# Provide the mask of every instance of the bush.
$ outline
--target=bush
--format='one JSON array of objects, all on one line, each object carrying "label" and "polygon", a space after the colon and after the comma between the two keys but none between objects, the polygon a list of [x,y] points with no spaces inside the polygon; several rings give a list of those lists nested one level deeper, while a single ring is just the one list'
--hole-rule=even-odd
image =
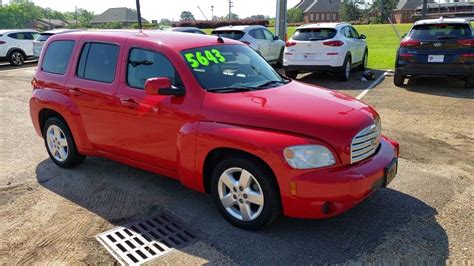
[{"label": "bush", "polygon": [[215,28],[219,27],[233,25],[231,26],[244,25],[258,25],[267,26],[269,25],[269,21],[265,19],[266,20],[256,19],[241,19],[237,20],[230,20],[232,21],[226,20],[202,20],[173,22],[171,27],[195,27],[204,29],[211,28]]}]

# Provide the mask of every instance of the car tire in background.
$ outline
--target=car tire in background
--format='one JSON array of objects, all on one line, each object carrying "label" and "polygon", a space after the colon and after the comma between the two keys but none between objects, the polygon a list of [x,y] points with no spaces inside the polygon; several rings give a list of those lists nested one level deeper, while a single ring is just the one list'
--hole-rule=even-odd
[{"label": "car tire in background", "polygon": [[400,87],[404,85],[404,82],[406,77],[402,75],[398,74],[395,70],[394,79],[394,85],[398,87]]},{"label": "car tire in background", "polygon": [[56,117],[50,117],[45,123],[43,127],[43,136],[45,145],[48,153],[52,161],[57,165],[62,168],[72,168],[79,165],[84,161],[86,157],[78,152],[76,147],[75,142],[70,131],[68,127],[63,120]]},{"label": "car tire in background", "polygon": [[341,71],[339,75],[340,75],[340,80],[343,81],[348,81],[350,78],[352,67],[352,62],[350,56],[346,56],[346,58],[342,67]]},{"label": "car tire in background", "polygon": [[363,60],[361,64],[359,66],[359,70],[361,71],[365,71],[367,69],[368,61],[368,51],[367,49],[364,53]]},{"label": "car tire in background", "polygon": [[465,83],[465,88],[470,89],[474,89],[474,77],[467,77]]},{"label": "car tire in background", "polygon": [[219,162],[214,169],[211,181],[212,195],[217,206],[223,217],[233,225],[242,229],[249,230],[257,230],[265,227],[271,223],[280,215],[281,207],[278,187],[276,183],[275,178],[271,170],[262,163],[249,156],[241,155],[227,157]]},{"label": "car tire in background", "polygon": [[276,64],[274,65],[278,68],[282,68],[283,66],[283,61],[284,51],[284,47],[283,47],[280,52],[280,55],[278,60]]},{"label": "car tire in background", "polygon": [[295,79],[297,78],[298,73],[297,71],[293,71],[285,70],[285,74],[288,78]]},{"label": "car tire in background", "polygon": [[21,51],[17,50],[15,50],[11,52],[8,59],[9,59],[10,64],[14,66],[20,66],[24,64],[26,58],[25,54]]}]

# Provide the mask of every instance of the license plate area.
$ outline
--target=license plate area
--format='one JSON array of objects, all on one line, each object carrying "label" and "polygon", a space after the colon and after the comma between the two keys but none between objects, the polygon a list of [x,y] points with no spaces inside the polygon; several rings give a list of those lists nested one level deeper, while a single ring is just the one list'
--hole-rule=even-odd
[{"label": "license plate area", "polygon": [[428,55],[428,62],[431,63],[443,63],[444,61],[444,55]]},{"label": "license plate area", "polygon": [[389,184],[390,184],[397,174],[398,168],[398,158],[394,158],[391,163],[386,166],[384,170],[384,182],[383,187],[385,187]]}]

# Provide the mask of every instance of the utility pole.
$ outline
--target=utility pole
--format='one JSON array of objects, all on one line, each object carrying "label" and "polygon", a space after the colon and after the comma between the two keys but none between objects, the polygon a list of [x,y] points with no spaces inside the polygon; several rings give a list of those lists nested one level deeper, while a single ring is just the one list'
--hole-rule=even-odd
[{"label": "utility pole", "polygon": [[138,23],[138,28],[141,29],[142,29],[141,13],[140,8],[140,1],[138,0],[136,0],[137,17]]},{"label": "utility pole", "polygon": [[233,7],[233,3],[232,0],[228,0],[229,4],[229,13],[228,18],[230,22],[231,20],[231,14],[232,16],[231,8]]},{"label": "utility pole", "polygon": [[425,0],[423,2],[422,12],[422,16],[421,19],[425,19],[426,18],[427,10],[427,2],[429,1]]},{"label": "utility pole", "polygon": [[212,4],[211,9],[211,20],[214,20],[214,7]]},{"label": "utility pole", "polygon": [[277,9],[275,23],[275,32],[278,37],[282,40],[286,41],[287,25],[287,0],[277,0]]}]

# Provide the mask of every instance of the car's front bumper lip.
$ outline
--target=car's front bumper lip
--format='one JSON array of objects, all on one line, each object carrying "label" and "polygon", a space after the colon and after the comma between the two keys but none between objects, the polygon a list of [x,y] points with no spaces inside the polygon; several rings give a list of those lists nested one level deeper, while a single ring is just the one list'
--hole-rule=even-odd
[{"label": "car's front bumper lip", "polygon": [[[325,218],[337,215],[350,209],[373,193],[378,187],[382,187],[388,185],[384,180],[385,168],[393,162],[398,156],[398,143],[384,137],[377,153],[371,157],[363,161],[354,164],[323,170],[308,171],[300,174],[295,173],[298,171],[291,171],[291,176],[287,181],[296,183],[296,195],[282,193],[282,202],[285,216],[300,218]],[[329,212],[324,210],[325,204],[330,204]]]}]

